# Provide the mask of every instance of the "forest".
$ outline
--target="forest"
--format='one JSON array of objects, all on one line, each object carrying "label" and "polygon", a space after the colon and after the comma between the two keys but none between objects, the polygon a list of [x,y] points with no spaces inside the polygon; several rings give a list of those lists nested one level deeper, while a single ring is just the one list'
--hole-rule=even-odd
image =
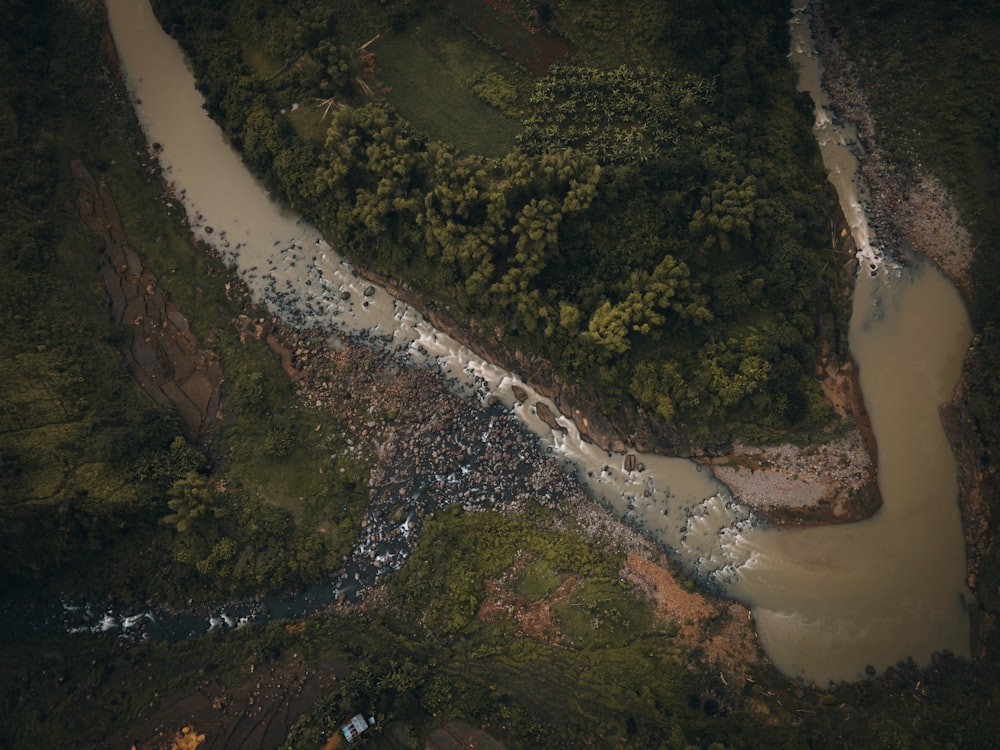
[{"label": "forest", "polygon": [[[538,33],[556,28],[574,52],[542,74],[527,69],[449,2],[155,1],[156,13],[190,55],[208,110],[274,193],[312,220],[356,263],[410,284],[486,340],[543,356],[609,412],[647,409],[706,445],[807,434],[830,421],[811,368],[824,343],[844,357],[850,268],[831,249],[836,210],[811,133],[811,104],[796,92],[787,62],[787,6],[777,1],[630,3],[626,25],[617,2],[515,4]],[[0,611],[7,615],[40,592],[170,610],[303,588],[337,572],[365,517],[377,454],[354,450],[357,425],[378,419],[405,430],[412,415],[366,411],[345,387],[340,414],[306,404],[271,348],[242,322],[267,319],[222,261],[191,239],[183,212],[172,206],[105,47],[99,6],[58,0],[13,0],[0,8],[0,253],[0,369]],[[625,544],[584,530],[572,510],[535,503],[517,515],[447,508],[428,521],[409,561],[365,607],[172,642],[123,643],[110,637],[0,632],[0,747],[175,747],[183,727],[149,738],[175,707],[217,689],[232,696],[204,715],[261,711],[288,731],[272,746],[318,748],[356,710],[378,718],[369,747],[421,747],[434,732],[466,722],[511,747],[994,747],[1000,730],[994,710],[998,643],[987,627],[971,663],[943,657],[927,670],[903,664],[875,680],[823,689],[790,681],[759,660],[740,674],[711,649],[740,626],[727,604],[702,595],[662,556],[656,560],[708,614],[664,619],[645,590],[621,572],[635,569]],[[970,399],[990,462],[1000,438],[1000,305],[996,298],[998,94],[988,88],[945,87],[937,77],[995,80],[999,13],[993,5],[837,2],[832,4],[852,52],[876,57],[900,78],[866,79],[895,159],[927,163],[951,186],[978,241],[973,318],[981,340],[970,366]],[[102,251],[82,222],[70,166],[78,158],[113,192],[130,244],[222,365],[225,420],[217,433],[196,438],[138,387],[101,283]],[[560,635],[527,635],[501,605],[549,606]],[[429,90],[407,86],[408,62],[429,56],[441,67]],[[983,590],[1000,578],[1000,555],[992,551],[983,568]],[[919,142],[905,132],[913,111],[921,112]],[[987,622],[1000,604],[985,597],[977,617]],[[261,700],[260,683],[270,680],[281,699]],[[962,60],[961,75],[934,60]]]},{"label": "forest", "polygon": [[[526,349],[551,362],[565,379],[584,386],[607,413],[640,407],[681,428],[705,445],[738,437],[764,439],[778,431],[820,429],[830,416],[810,370],[824,340],[845,354],[844,262],[831,249],[832,201],[811,133],[811,102],[798,94],[784,55],[787,31],[777,3],[742,4],[718,13],[727,20],[695,58],[671,38],[633,47],[614,67],[598,67],[603,40],[592,37],[591,24],[573,26],[573,61],[555,64],[540,78],[510,73],[511,63],[428,68],[428,78],[450,76],[409,120],[395,106],[395,85],[381,76],[382,56],[407,55],[411,67],[422,59],[394,40],[418,26],[442,25],[444,11],[417,2],[383,4],[378,13],[351,9],[319,19],[309,3],[214,5],[162,1],[155,7],[192,58],[207,108],[251,165],[295,208],[311,218],[355,263],[410,283],[430,300],[446,302],[464,326],[511,349]],[[460,147],[439,135],[438,121],[455,118],[455,110],[434,107],[450,86],[471,84],[471,92],[516,130],[513,148],[500,155],[508,133],[500,127]],[[671,29],[685,9],[644,5],[631,22],[635,27]],[[737,44],[726,37],[739,27],[754,30]],[[378,27],[386,38],[364,45]],[[389,58],[387,72],[405,65]]]}]

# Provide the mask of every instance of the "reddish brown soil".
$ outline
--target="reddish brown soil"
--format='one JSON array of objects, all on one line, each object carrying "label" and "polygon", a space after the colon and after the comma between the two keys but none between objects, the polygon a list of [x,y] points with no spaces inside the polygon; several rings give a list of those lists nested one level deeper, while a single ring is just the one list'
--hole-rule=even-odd
[{"label": "reddish brown soil", "polygon": [[[654,605],[656,616],[662,625],[677,628],[672,641],[689,653],[698,649],[703,660],[729,678],[745,679],[750,676],[750,670],[764,661],[748,610],[736,603],[711,599],[696,591],[687,591],[668,568],[665,559],[654,560],[651,555],[662,558],[662,553],[631,551],[621,572],[622,578],[634,584]],[[519,623],[520,634],[554,645],[562,645],[562,634],[553,613],[553,605],[570,597],[580,584],[579,576],[566,575],[555,589],[539,600],[528,603],[524,597],[513,592],[513,581],[520,577],[531,560],[530,556],[522,556],[499,577],[485,581],[486,596],[476,617],[485,621],[496,621],[512,617]]]},{"label": "reddish brown soil", "polygon": [[720,670],[724,682],[750,677],[750,670],[764,661],[748,610],[738,603],[710,599],[700,593],[686,590],[665,566],[637,553],[628,555],[623,574],[626,579],[634,583],[655,603],[657,615],[664,624],[675,623],[677,628],[676,642],[689,652],[700,647],[705,662]]},{"label": "reddish brown soil", "polygon": [[515,0],[447,0],[441,4],[452,15],[486,42],[500,49],[515,61],[523,65],[535,75],[544,75],[551,65],[563,59],[573,51],[573,46],[547,26],[533,3]]},{"label": "reddish brown soil", "polygon": [[518,622],[521,634],[551,644],[562,643],[562,633],[552,614],[552,605],[571,596],[581,582],[576,575],[566,575],[555,589],[539,600],[528,603],[524,597],[513,592],[513,581],[519,577],[533,558],[527,554],[518,558],[499,578],[485,580],[486,595],[476,617],[485,621],[497,621],[512,617]]}]

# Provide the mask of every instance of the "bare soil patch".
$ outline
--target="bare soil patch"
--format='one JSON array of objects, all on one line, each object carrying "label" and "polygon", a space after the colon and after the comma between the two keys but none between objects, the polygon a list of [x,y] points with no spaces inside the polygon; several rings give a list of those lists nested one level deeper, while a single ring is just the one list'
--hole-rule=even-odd
[{"label": "bare soil patch", "polygon": [[343,665],[328,663],[308,664],[298,658],[285,663],[262,668],[241,684],[231,688],[208,680],[165,701],[161,708],[148,717],[132,725],[121,735],[107,739],[109,750],[172,750],[183,747],[211,750],[227,748],[279,748],[298,717],[313,706],[347,672]]},{"label": "bare soil patch", "polygon": [[622,574],[624,578],[636,584],[642,592],[655,603],[657,617],[665,624],[673,623],[678,628],[674,640],[689,652],[700,649],[704,660],[731,677],[746,679],[750,676],[750,668],[765,663],[748,610],[738,603],[710,599],[696,591],[688,591],[665,565],[640,554],[634,552],[628,556]]},{"label": "bare soil patch", "polygon": [[563,644],[562,633],[553,614],[553,605],[570,597],[580,584],[580,578],[573,574],[564,575],[560,584],[545,596],[533,602],[528,603],[524,596],[514,593],[513,584],[523,573],[527,565],[533,559],[531,555],[520,555],[511,567],[501,577],[485,580],[486,596],[475,617],[484,621],[497,621],[512,617],[518,622],[520,634],[551,644]]},{"label": "bare soil patch", "polygon": [[502,750],[506,746],[499,740],[483,730],[465,722],[453,720],[430,732],[425,745],[425,750]]},{"label": "bare soil patch", "polygon": [[450,0],[442,5],[463,24],[488,43],[502,51],[536,75],[544,75],[551,65],[563,59],[574,50],[573,46],[548,26],[546,19],[533,3],[516,0]]}]

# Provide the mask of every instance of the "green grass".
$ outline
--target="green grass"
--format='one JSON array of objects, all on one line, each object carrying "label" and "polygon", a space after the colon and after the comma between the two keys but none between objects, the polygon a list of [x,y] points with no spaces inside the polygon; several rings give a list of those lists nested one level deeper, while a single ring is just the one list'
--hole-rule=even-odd
[{"label": "green grass", "polygon": [[526,603],[531,603],[542,599],[558,587],[563,579],[553,570],[549,560],[536,560],[530,563],[516,584],[516,592],[525,598]]},{"label": "green grass", "polygon": [[[299,103],[299,107],[294,111],[286,110],[286,118],[299,137],[307,141],[322,143],[325,138],[330,119],[324,112],[325,106],[314,100],[308,99]],[[331,109],[330,114],[335,110]]]},{"label": "green grass", "polygon": [[494,71],[509,80],[513,71],[495,71],[503,62],[495,53],[472,40],[438,26],[433,19],[427,19],[420,25],[411,27],[401,33],[387,33],[369,47],[375,53],[380,79],[390,88],[385,94],[393,106],[419,131],[430,137],[448,142],[464,151],[499,157],[511,150],[520,123],[501,114],[472,93],[472,82],[477,74]]},{"label": "green grass", "polygon": [[653,624],[653,618],[648,601],[640,600],[615,580],[592,579],[583,582],[569,597],[556,603],[553,610],[564,637],[568,643],[577,648],[590,649],[623,644],[640,635],[649,633]]}]

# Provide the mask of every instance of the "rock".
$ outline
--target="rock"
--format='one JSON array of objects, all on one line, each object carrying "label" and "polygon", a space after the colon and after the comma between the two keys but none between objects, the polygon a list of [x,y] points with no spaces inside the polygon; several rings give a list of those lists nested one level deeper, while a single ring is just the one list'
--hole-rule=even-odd
[{"label": "rock", "polygon": [[526,400],[528,394],[523,388],[517,385],[512,385],[512,392],[514,396],[517,401],[522,402]]},{"label": "rock", "polygon": [[543,402],[536,402],[536,412],[539,418],[547,425],[554,430],[561,431],[566,431],[558,422],[552,410]]},{"label": "rock", "polygon": [[624,465],[625,471],[630,472],[634,471],[636,467],[636,455],[629,453],[625,458]]}]

